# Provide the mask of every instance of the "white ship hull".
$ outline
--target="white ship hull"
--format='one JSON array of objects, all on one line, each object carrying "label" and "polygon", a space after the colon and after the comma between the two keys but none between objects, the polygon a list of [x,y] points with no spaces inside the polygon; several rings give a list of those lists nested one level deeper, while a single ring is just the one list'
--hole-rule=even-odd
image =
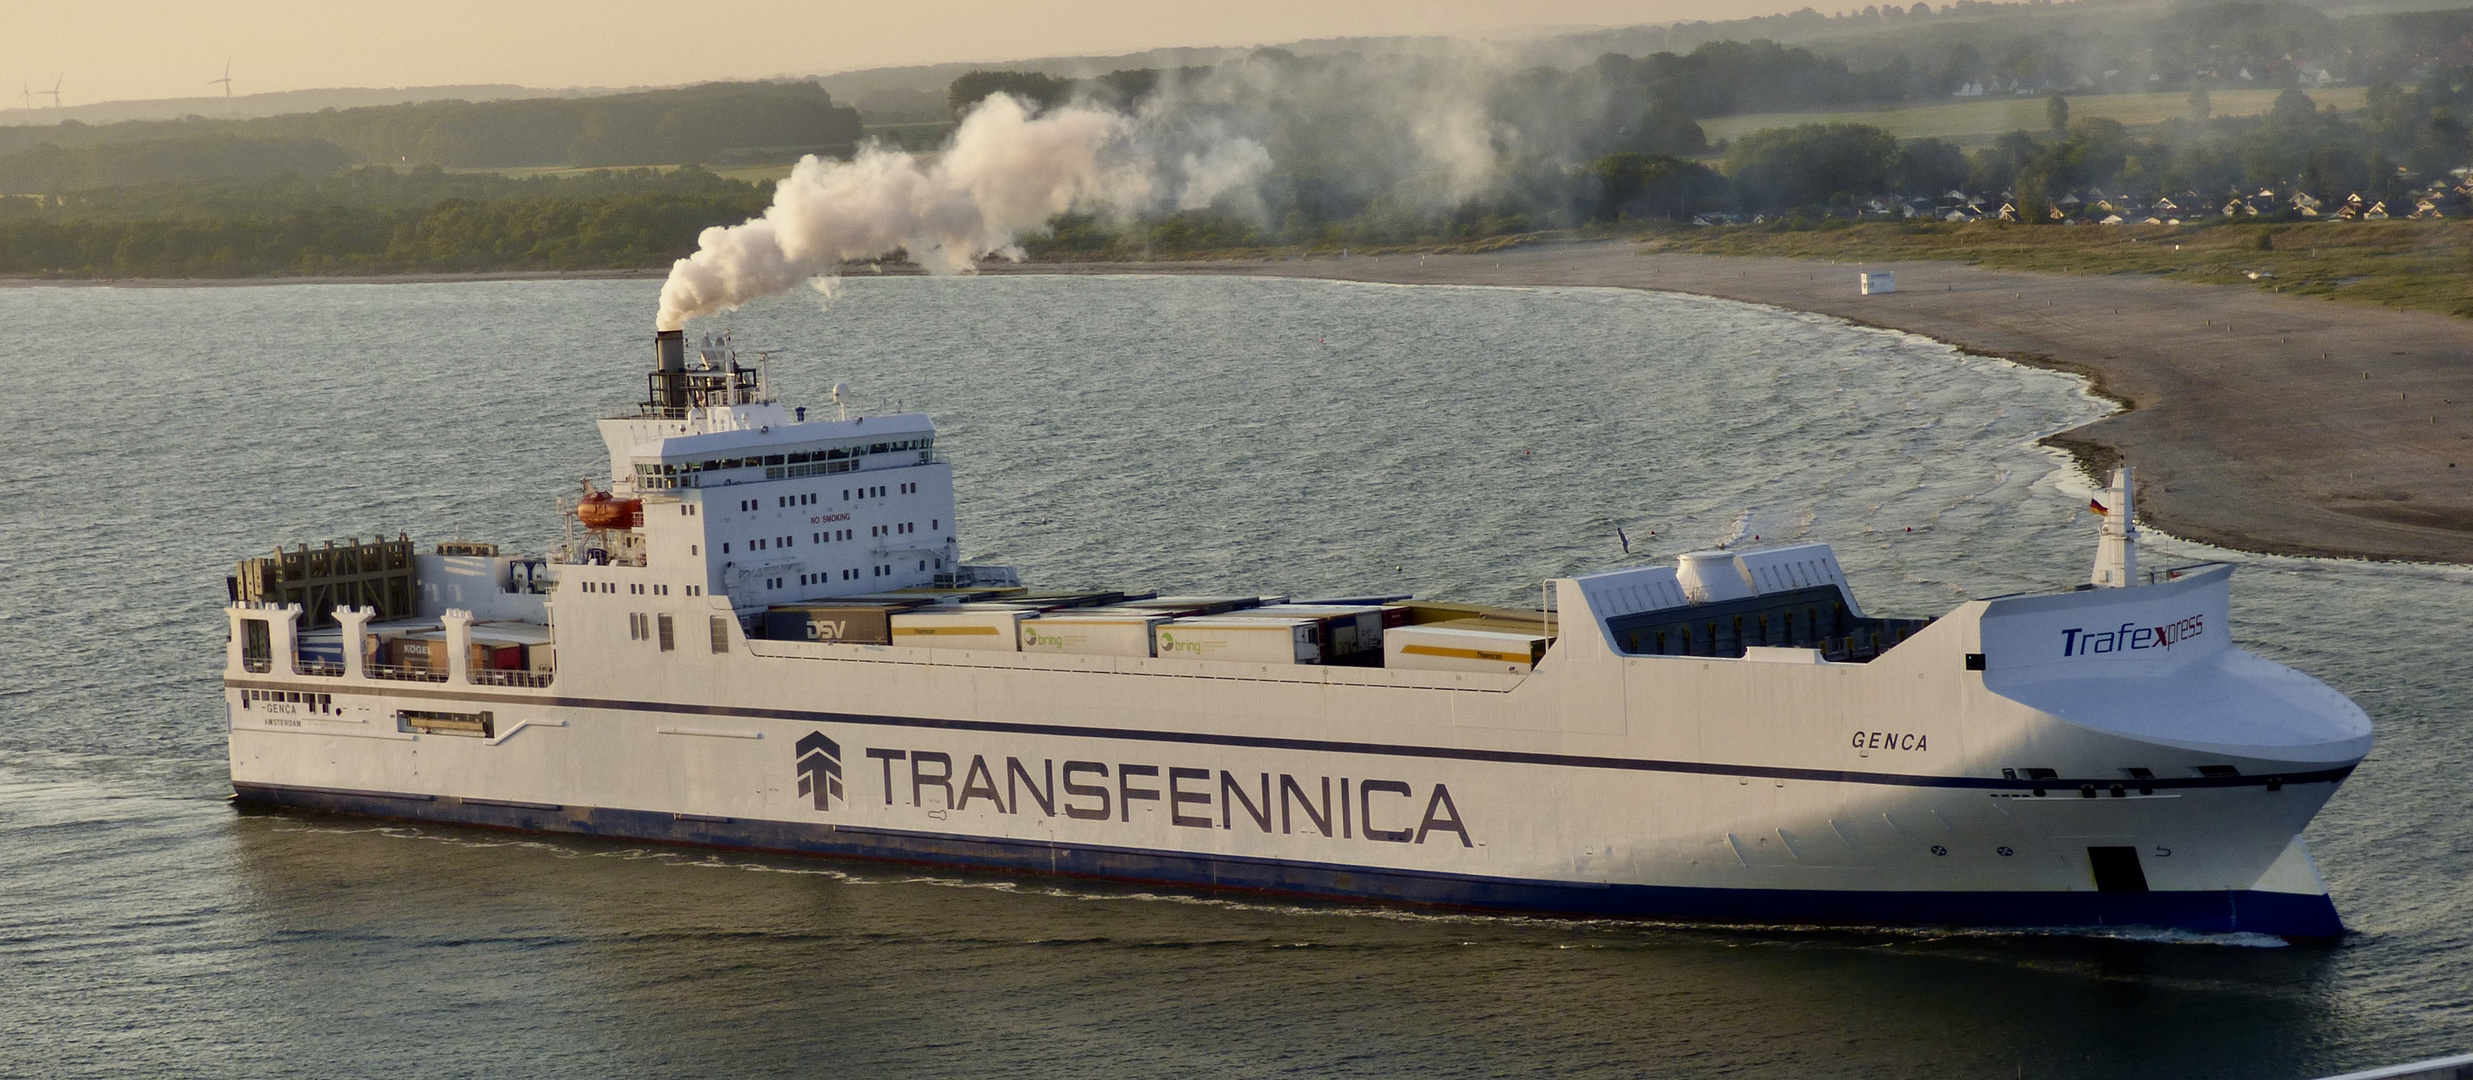
[{"label": "white ship hull", "polygon": [[[564,641],[558,690],[230,673],[232,781],[244,800],[347,812],[659,841],[983,866],[1009,870],[1484,908],[1806,924],[2147,925],[2327,938],[2341,926],[2297,835],[2367,749],[2365,734],[2322,740],[2303,730],[2315,715],[2340,734],[2347,702],[2314,683],[2222,644],[2225,570],[2166,585],[1969,604],[1868,665],[1617,655],[1593,635],[1569,630],[1532,675],[1416,672],[733,640],[727,652],[673,651],[656,666],[627,642]],[[2066,718],[2022,703],[2083,687],[2026,662],[2025,650],[2063,624],[2155,626],[2198,616],[2217,639],[2179,642],[2165,660],[2068,657],[2086,664],[2224,668],[2196,693],[2285,726],[2280,738],[2174,730],[2176,701],[2113,698],[2102,717]],[[404,711],[490,712],[490,737],[405,731]],[[2089,849],[2134,849],[2145,891],[2100,888]],[[333,712],[240,697],[243,689],[330,694]],[[2052,780],[2005,779],[2001,769],[2030,761],[2056,769]],[[2262,691],[2239,681],[2266,668],[2291,677]],[[1589,600],[1567,580],[1562,609],[1577,616]],[[1990,650],[1990,671],[1968,671],[1965,655]],[[2156,775],[2123,783],[2132,762]]]},{"label": "white ship hull", "polygon": [[[1825,546],[1685,555],[1682,564],[1555,580],[1550,610],[1234,604],[1030,594],[1016,585],[956,603],[985,569],[960,566],[950,473],[921,414],[809,422],[764,398],[760,376],[711,343],[691,370],[679,334],[664,332],[638,415],[601,422],[614,482],[566,511],[588,529],[546,560],[512,560],[470,543],[415,557],[407,540],[249,561],[235,579],[226,672],[232,782],[242,801],[518,829],[1464,907],[1770,923],[2016,926],[2148,925],[2327,939],[2343,929],[2299,834],[2371,746],[2367,716],[2325,685],[2232,647],[2223,565],[2140,582],[2126,474],[2115,480],[2094,582],[2076,591],[1970,602],[1929,625],[1864,617]],[[339,627],[315,660],[298,632],[331,614]],[[850,617],[871,618],[887,644],[848,644]],[[1185,651],[1241,645],[1260,663],[1197,658]]]}]

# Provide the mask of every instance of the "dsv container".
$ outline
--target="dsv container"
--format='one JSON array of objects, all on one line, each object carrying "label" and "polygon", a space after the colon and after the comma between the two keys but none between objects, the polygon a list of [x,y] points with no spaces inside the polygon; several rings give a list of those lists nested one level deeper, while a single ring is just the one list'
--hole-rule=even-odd
[{"label": "dsv container", "polygon": [[898,608],[888,605],[844,605],[785,605],[768,608],[765,622],[765,637],[772,640],[809,641],[834,643],[891,644],[890,617]]}]

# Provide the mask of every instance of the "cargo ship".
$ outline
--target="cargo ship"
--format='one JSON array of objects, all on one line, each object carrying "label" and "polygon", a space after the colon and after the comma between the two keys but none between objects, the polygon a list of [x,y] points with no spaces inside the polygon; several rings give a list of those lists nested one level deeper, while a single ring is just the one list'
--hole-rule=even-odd
[{"label": "cargo ship", "polygon": [[2301,833],[2372,745],[2365,713],[2322,682],[2234,646],[2228,622],[2229,564],[2141,569],[2128,471],[2105,493],[2092,579],[2053,591],[1970,600],[1933,619],[1867,613],[1826,544],[1709,551],[1542,582],[1533,609],[1397,596],[1162,596],[1136,589],[1039,589],[1011,568],[965,562],[949,464],[929,416],[786,407],[727,340],[658,333],[641,404],[599,423],[610,474],[558,500],[565,539],[535,555],[462,539],[418,550],[408,536],[305,545],[242,561],[231,581],[225,686],[232,790],[242,804],[550,833],[1449,908],[1792,926],[2149,927],[2329,940],[2343,927]]}]

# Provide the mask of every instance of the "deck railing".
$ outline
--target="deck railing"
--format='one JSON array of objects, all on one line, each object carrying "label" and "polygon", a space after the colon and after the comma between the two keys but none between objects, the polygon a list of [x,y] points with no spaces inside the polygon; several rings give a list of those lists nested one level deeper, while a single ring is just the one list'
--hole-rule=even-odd
[{"label": "deck railing", "polygon": [[371,665],[366,669],[370,678],[407,681],[442,682],[448,680],[445,672],[427,668],[398,665]]},{"label": "deck railing", "polygon": [[553,682],[554,674],[519,670],[485,669],[471,673],[471,682],[480,685],[541,688],[547,688]]}]

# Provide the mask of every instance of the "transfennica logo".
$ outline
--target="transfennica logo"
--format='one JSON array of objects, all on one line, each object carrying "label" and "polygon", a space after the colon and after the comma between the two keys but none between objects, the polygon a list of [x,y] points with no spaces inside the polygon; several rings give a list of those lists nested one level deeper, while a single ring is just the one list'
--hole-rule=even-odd
[{"label": "transfennica logo", "polygon": [[844,792],[840,747],[820,730],[803,738],[796,744],[798,785],[800,795],[812,795],[815,808],[820,811],[829,810],[834,800],[848,801]]}]

